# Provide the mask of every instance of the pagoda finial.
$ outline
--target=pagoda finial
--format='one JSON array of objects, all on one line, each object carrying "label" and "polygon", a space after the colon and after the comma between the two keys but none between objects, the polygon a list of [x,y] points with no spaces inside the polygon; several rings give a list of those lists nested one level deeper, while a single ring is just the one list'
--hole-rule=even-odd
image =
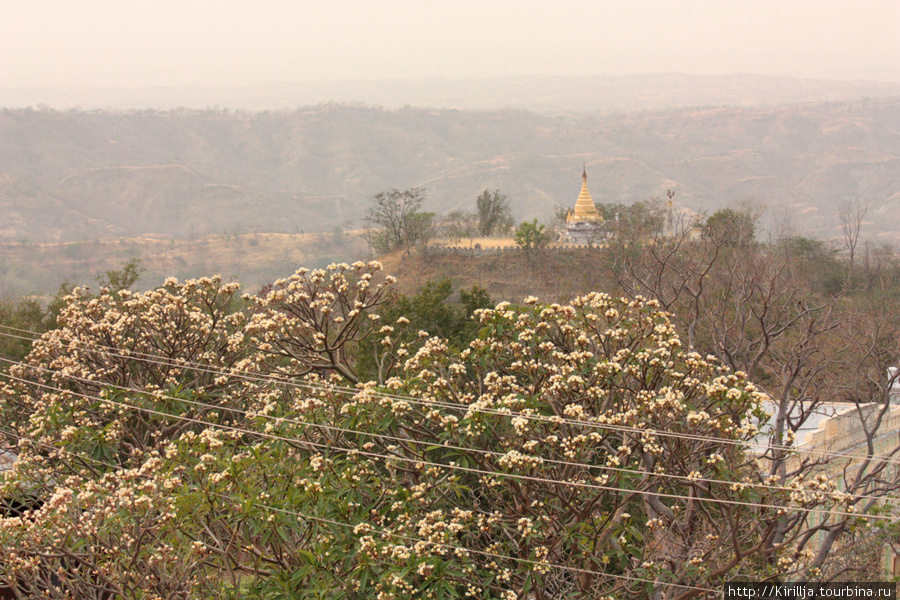
[{"label": "pagoda finial", "polygon": [[583,181],[586,181],[586,164],[587,163],[583,162]]}]

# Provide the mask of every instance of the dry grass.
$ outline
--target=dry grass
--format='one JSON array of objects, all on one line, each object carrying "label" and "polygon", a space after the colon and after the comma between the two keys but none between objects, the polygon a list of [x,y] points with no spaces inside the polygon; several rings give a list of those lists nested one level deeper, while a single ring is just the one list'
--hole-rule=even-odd
[{"label": "dry grass", "polygon": [[472,248],[479,246],[482,248],[494,248],[515,247],[516,244],[513,238],[476,237],[478,238],[464,238],[458,241],[446,239],[435,239],[431,245],[454,247],[459,247]]},{"label": "dry grass", "polygon": [[425,256],[415,253],[396,252],[380,258],[384,266],[384,272],[397,276],[397,290],[406,294],[414,293],[428,281],[450,279],[456,288],[469,288],[474,285],[486,289],[494,300],[520,301],[524,297],[532,295],[548,302],[566,302],[575,296],[591,291],[609,289],[611,284],[605,280],[610,271],[604,267],[604,251],[601,247],[590,251],[580,250],[567,251],[563,249],[537,253],[529,259],[524,253],[492,253],[476,256],[437,254]]},{"label": "dry grass", "polygon": [[86,242],[51,244],[9,243],[0,245],[0,296],[30,293],[44,294],[53,293],[63,281],[81,284],[92,284],[107,271],[118,269],[131,258],[138,258],[146,270],[138,286],[144,288],[158,285],[167,277],[186,278],[219,274],[229,280],[239,281],[250,290],[290,274],[302,266],[311,267],[324,266],[331,262],[350,261],[366,256],[365,242],[358,236],[350,234],[313,233],[303,234],[260,233],[252,234],[215,235],[188,240],[147,237],[102,239]]}]

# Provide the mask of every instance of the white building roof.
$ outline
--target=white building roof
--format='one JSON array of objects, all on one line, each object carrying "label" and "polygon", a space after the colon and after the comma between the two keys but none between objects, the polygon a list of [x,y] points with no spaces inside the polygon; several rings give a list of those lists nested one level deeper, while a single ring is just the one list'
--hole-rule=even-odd
[{"label": "white building roof", "polygon": [[[858,408],[855,404],[842,402],[824,402],[818,404],[810,412],[809,408],[797,403],[792,403],[787,419],[792,422],[798,420],[805,410],[809,411],[807,417],[796,431],[797,445],[801,446],[812,443],[812,439],[817,432],[823,431],[826,420],[838,416],[844,415],[848,416]],[[756,437],[757,445],[754,450],[761,453],[766,449],[769,438],[774,430],[778,411],[778,405],[770,401],[763,401],[763,408],[770,416],[767,422],[760,426],[760,435]],[[875,404],[867,404],[862,406],[868,407]]]}]

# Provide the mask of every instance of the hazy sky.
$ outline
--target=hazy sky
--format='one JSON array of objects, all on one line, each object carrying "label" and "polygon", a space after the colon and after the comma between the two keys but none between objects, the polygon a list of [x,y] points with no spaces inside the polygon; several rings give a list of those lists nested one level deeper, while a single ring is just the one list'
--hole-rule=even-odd
[{"label": "hazy sky", "polygon": [[196,84],[247,84],[292,81],[439,77],[456,78],[522,74],[616,74],[661,72],[712,73],[756,73],[844,79],[900,80],[900,0],[451,0],[0,0],[0,86],[16,87],[42,85],[132,87]]}]

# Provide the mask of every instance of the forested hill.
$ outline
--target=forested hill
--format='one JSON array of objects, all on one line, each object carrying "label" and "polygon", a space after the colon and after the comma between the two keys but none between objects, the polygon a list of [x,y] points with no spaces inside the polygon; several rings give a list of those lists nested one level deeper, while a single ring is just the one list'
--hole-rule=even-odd
[{"label": "forested hill", "polygon": [[570,206],[579,192],[582,161],[587,165],[589,187],[596,201],[629,203],[675,189],[677,203],[689,208],[710,210],[747,200],[773,208],[787,207],[798,230],[816,234],[835,234],[837,204],[853,198],[871,205],[869,231],[896,241],[900,233],[900,98],[847,103],[803,104],[784,107],[683,109],[662,112],[550,116],[516,110],[470,111],[323,105],[287,112],[241,113],[218,111],[63,112],[8,108],[0,113],[0,241],[60,241],[153,234],[185,238],[215,232],[330,230],[358,226],[372,194],[389,188],[427,187],[427,209],[441,213],[472,206],[480,190],[500,188],[512,198],[515,219],[549,218],[557,205]]}]

